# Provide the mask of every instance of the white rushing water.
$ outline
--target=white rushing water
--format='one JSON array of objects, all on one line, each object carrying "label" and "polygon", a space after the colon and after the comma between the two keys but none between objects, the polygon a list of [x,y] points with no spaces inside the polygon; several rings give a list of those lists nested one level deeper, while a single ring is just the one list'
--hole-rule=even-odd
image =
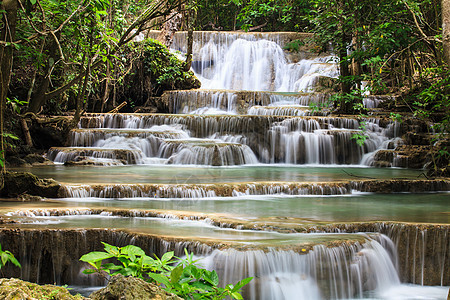
[{"label": "white rushing water", "polygon": [[240,279],[248,277],[254,278],[245,291],[246,299],[259,300],[279,300],[354,299],[396,299],[400,300],[421,299],[445,299],[447,290],[445,287],[423,287],[401,284],[397,272],[397,260],[395,247],[391,240],[385,236],[380,236],[374,240],[370,239],[364,244],[357,244],[329,248],[320,245],[316,246],[306,254],[300,254],[293,251],[248,251],[242,252],[234,250],[216,250],[202,261],[206,267],[217,270],[221,279],[225,282],[235,282]]},{"label": "white rushing water", "polygon": [[201,61],[215,62],[206,68],[200,69],[196,75],[202,83],[202,89],[216,89],[262,91],[303,92],[312,92],[319,76],[338,78],[337,66],[333,61],[333,57],[322,57],[311,60],[303,60],[297,63],[292,63],[288,61],[281,47],[274,42],[265,40],[250,41],[242,39],[236,39],[229,47],[220,51],[223,45],[216,45],[211,42],[203,47],[198,58]]},{"label": "white rushing water", "polygon": [[[359,164],[370,165],[374,164],[374,155],[377,150],[392,147],[391,140],[399,135],[394,123],[385,128],[381,127],[378,120],[370,120],[364,125],[367,138],[362,147],[357,144],[354,136],[361,133],[361,124],[357,119],[339,118],[306,118],[312,115],[327,115],[327,111],[314,109],[314,105],[322,105],[328,101],[329,95],[314,93],[280,93],[285,92],[311,92],[315,87],[319,77],[336,78],[338,74],[337,65],[331,56],[304,59],[297,62],[290,62],[285,53],[277,43],[279,39],[272,35],[270,40],[256,38],[256,35],[229,35],[211,34],[203,36],[200,44],[195,46],[198,76],[202,81],[203,88],[214,88],[214,90],[175,91],[168,94],[167,102],[171,103],[173,112],[185,115],[118,115],[99,117],[95,123],[85,124],[71,134],[71,146],[77,149],[52,149],[47,156],[56,162],[81,161],[87,159],[96,164],[159,164],[227,166],[269,163],[320,165]],[[366,106],[374,107],[381,101],[375,98],[365,98]],[[173,47],[183,49],[175,40]],[[86,150],[79,147],[91,147]]]}]

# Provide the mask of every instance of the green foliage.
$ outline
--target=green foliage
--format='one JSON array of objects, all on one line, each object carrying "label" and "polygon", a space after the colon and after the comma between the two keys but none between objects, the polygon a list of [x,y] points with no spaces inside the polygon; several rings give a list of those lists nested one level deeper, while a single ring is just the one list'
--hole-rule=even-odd
[{"label": "green foliage", "polygon": [[337,93],[330,96],[330,101],[334,102],[335,108],[339,111],[347,113],[360,114],[361,117],[364,117],[367,111],[362,102],[363,102],[362,91],[357,89],[353,89],[350,93]]},{"label": "green foliage", "polygon": [[3,251],[0,243],[0,269],[5,266],[8,262],[10,262],[16,266],[21,268],[21,264],[19,262],[10,251]]},{"label": "green foliage", "polygon": [[301,40],[294,40],[291,42],[285,44],[284,49],[289,51],[296,52],[297,52],[301,49],[299,48],[305,45],[305,41]]},{"label": "green foliage", "polygon": [[[13,148],[16,146],[9,140],[14,141],[18,141],[19,139],[20,138],[15,135],[10,133],[4,132],[0,134],[1,138],[2,139],[5,146],[6,147]],[[5,165],[5,160],[4,151],[2,150],[0,150],[0,167],[2,167],[2,169]]]},{"label": "green foliage", "polygon": [[401,114],[397,113],[395,113],[391,112],[389,118],[390,116],[390,118],[392,121],[401,123],[402,122],[402,118]]},{"label": "green foliage", "polygon": [[247,0],[245,1],[238,1],[240,9],[237,19],[240,25],[242,30],[248,30],[256,26],[263,26],[266,31],[282,31],[303,30],[308,26],[308,22],[302,17],[308,14],[311,6],[310,1],[298,0],[283,0],[279,1],[275,0],[270,0],[266,1],[260,0]]},{"label": "green foliage", "polygon": [[27,103],[29,102],[20,100],[15,97],[14,97],[11,99],[7,97],[6,99],[6,103],[11,105],[16,113],[20,114],[21,108],[26,105],[29,104]]},{"label": "green foliage", "polygon": [[182,89],[200,88],[200,83],[192,71],[184,71],[184,61],[182,61],[175,55],[169,52],[168,48],[155,39],[147,39],[138,43],[131,43],[118,53],[119,61],[124,69],[129,69],[129,72],[124,76],[119,78],[117,86],[118,96],[123,98],[131,105],[141,106],[151,97],[160,96],[165,90]]},{"label": "green foliage", "polygon": [[432,154],[435,155],[435,165],[437,160],[440,159],[437,163],[445,165],[450,163],[449,139],[450,125],[450,70],[442,67],[438,67],[436,68],[430,68],[426,70],[427,83],[423,83],[429,86],[423,90],[414,98],[416,99],[413,103],[414,111],[414,115],[420,119],[427,121],[431,120],[435,123],[431,126],[435,134],[432,143],[437,146],[436,152]]},{"label": "green foliage", "polygon": [[369,84],[365,89],[372,94],[381,94],[385,93],[387,89],[385,81],[383,79],[383,71],[382,67],[385,61],[378,55],[366,59],[361,65],[363,67],[367,67],[369,72],[362,75],[362,80],[369,82]]},{"label": "green foliage", "polygon": [[316,103],[312,102],[309,103],[309,109],[310,109],[312,114],[317,113],[315,112],[320,112],[326,109],[331,109],[333,104],[333,99],[331,96],[327,101],[321,102]]},{"label": "green foliage", "polygon": [[[80,260],[88,263],[94,268],[84,270],[85,275],[99,272],[111,275],[121,274],[125,276],[131,276],[135,277],[164,286],[165,290],[175,294],[186,299],[224,299],[229,296],[232,299],[243,299],[239,291],[250,282],[252,278],[247,278],[240,281],[235,285],[228,284],[223,288],[219,287],[219,279],[216,271],[209,271],[199,266],[193,256],[185,250],[186,258],[183,259],[175,257],[173,252],[167,252],[160,258],[147,256],[143,250],[137,246],[131,245],[123,247],[118,247],[103,243],[105,252],[91,252],[82,256]],[[103,261],[113,259],[120,264]]]},{"label": "green foliage", "polygon": [[364,146],[365,142],[366,141],[368,137],[366,133],[366,123],[365,121],[361,121],[360,124],[359,129],[362,131],[357,133],[352,134],[351,140],[352,139],[354,139],[358,145],[359,146],[361,147]]}]

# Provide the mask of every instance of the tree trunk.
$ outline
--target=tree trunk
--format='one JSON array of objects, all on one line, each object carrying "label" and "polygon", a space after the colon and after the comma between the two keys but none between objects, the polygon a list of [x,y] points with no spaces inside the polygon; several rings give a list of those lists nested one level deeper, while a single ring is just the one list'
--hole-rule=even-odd
[{"label": "tree trunk", "polygon": [[[192,63],[193,53],[193,25],[190,19],[188,22],[189,26],[188,28],[187,45],[188,43],[186,58],[185,63],[183,69],[186,72],[190,70]],[[189,19],[193,18],[191,17],[193,16],[189,16]]]},{"label": "tree trunk", "polygon": [[36,92],[32,96],[28,105],[28,111],[30,112],[37,113],[46,102],[47,100],[46,93],[50,87],[51,81],[52,72],[54,72],[54,66],[58,59],[59,59],[58,54],[57,48],[57,44],[52,39],[47,46],[49,51],[49,56],[47,61],[47,65],[45,68],[45,73],[44,77],[40,76],[41,77],[40,84],[37,88]]},{"label": "tree trunk", "polygon": [[[3,135],[4,125],[4,113],[6,106],[6,100],[10,81],[13,58],[13,45],[3,44],[0,47],[0,63],[1,61],[0,70],[0,141],[1,145],[0,152],[0,159],[3,164],[5,157],[5,151]],[[2,42],[11,43],[15,40],[15,34],[17,17],[18,3],[16,0],[3,0],[0,5],[1,10],[5,11],[2,15],[1,24],[0,39]],[[4,166],[2,164],[2,175],[5,170]]]},{"label": "tree trunk", "polygon": [[443,45],[444,59],[448,66],[450,67],[450,0],[442,0],[442,17],[443,39]]}]

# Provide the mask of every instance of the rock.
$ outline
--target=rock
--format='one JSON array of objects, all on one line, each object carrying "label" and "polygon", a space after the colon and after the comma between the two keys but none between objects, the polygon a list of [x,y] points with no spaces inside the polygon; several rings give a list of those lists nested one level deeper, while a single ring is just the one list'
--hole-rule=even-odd
[{"label": "rock", "polygon": [[393,150],[380,150],[378,151],[377,151],[374,157],[374,166],[377,167],[391,167],[394,159],[395,154]]},{"label": "rock", "polygon": [[88,299],[78,295],[74,296],[70,294],[68,290],[62,287],[51,285],[43,285],[43,286],[33,283],[28,282],[13,278],[9,279],[3,277],[0,281],[0,299],[9,300],[33,300],[48,299],[57,300]]},{"label": "rock", "polygon": [[318,80],[316,85],[317,89],[318,92],[327,93],[337,92],[339,89],[339,82],[337,78],[334,78],[326,76],[318,76]]},{"label": "rock", "polygon": [[50,198],[57,198],[60,187],[59,183],[52,179],[40,179],[36,176],[30,173],[26,172],[6,172],[3,176],[4,183],[4,187],[0,191],[0,196],[6,197],[13,198],[25,193],[30,195],[43,197]]},{"label": "rock", "polygon": [[24,159],[28,164],[35,165],[49,164],[53,164],[52,162],[41,155],[37,154],[28,154],[28,155],[24,157]]},{"label": "rock", "polygon": [[182,298],[163,290],[154,284],[146,282],[141,279],[133,277],[125,277],[122,275],[117,275],[112,278],[106,287],[95,292],[90,295],[91,300],[135,300],[147,299],[170,300],[181,300]]},{"label": "rock", "polygon": [[17,201],[24,202],[38,202],[43,200],[43,198],[39,196],[35,196],[27,194],[22,194],[17,197]]},{"label": "rock", "polygon": [[21,157],[15,156],[7,156],[6,158],[6,162],[8,167],[16,167],[27,166],[28,164],[25,160],[20,158]]}]

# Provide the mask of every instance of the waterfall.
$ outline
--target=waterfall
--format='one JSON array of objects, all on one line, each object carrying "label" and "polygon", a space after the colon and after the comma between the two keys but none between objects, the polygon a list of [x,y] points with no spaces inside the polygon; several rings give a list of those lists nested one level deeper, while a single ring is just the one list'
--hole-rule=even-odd
[{"label": "waterfall", "polygon": [[[70,132],[69,147],[53,147],[46,156],[57,163],[69,165],[93,165],[112,166],[88,175],[87,168],[73,167],[75,175],[89,179],[74,180],[71,173],[57,194],[62,198],[48,201],[43,208],[26,207],[27,211],[9,212],[7,217],[25,227],[41,220],[46,231],[20,234],[21,245],[1,235],[0,240],[19,252],[23,261],[30,260],[23,277],[45,281],[87,283],[86,277],[74,278],[81,268],[69,266],[67,256],[81,254],[80,249],[71,249],[79,244],[84,251],[100,250],[100,240],[120,245],[135,244],[154,254],[175,249],[176,255],[183,255],[185,247],[195,253],[207,268],[216,270],[223,284],[233,283],[246,277],[255,277],[244,291],[244,299],[395,299],[400,290],[407,289],[403,283],[446,285],[449,281],[448,225],[428,225],[409,223],[414,216],[408,203],[404,204],[405,215],[397,215],[402,203],[383,201],[397,196],[382,194],[449,191],[449,180],[414,180],[418,174],[406,170],[370,171],[366,178],[355,180],[366,173],[353,170],[377,165],[377,157],[401,144],[400,136],[408,130],[407,125],[372,115],[364,119],[348,116],[331,116],[330,109],[318,109],[331,101],[331,92],[339,74],[334,56],[309,53],[288,54],[282,47],[297,34],[195,32],[193,69],[202,82],[202,90],[167,91],[160,99],[166,112],[149,114],[86,114],[81,118],[78,128]],[[412,221],[445,220],[445,215],[435,213],[444,205],[439,201],[446,196],[441,194],[439,199],[414,206],[414,211],[428,215]],[[374,110],[390,97],[364,95],[364,106]],[[174,36],[173,50],[185,51],[185,32]],[[401,166],[406,163],[392,153],[391,166]],[[33,274],[31,270],[42,266],[53,272],[50,276],[43,270]],[[366,135],[363,145],[357,144],[354,135]],[[36,257],[28,247],[28,242],[36,246]],[[377,200],[387,207],[374,207]],[[52,243],[58,244],[53,257]],[[399,299],[411,299],[409,293]],[[62,207],[52,207],[53,200]],[[410,180],[394,179],[404,176]],[[89,229],[63,229],[84,227]]]},{"label": "waterfall", "polygon": [[[330,57],[319,58],[314,60],[304,60],[299,63],[289,63],[283,51],[279,45],[274,42],[264,40],[250,41],[242,39],[237,39],[228,47],[209,43],[201,49],[199,57],[200,61],[214,62],[214,64],[199,70],[198,77],[202,83],[202,88],[207,89],[245,90],[260,91],[307,92],[313,91],[319,76],[324,76],[333,78],[337,78],[338,74],[336,63],[328,63],[334,59]],[[226,49],[219,51],[220,48]]]},{"label": "waterfall", "polygon": [[306,254],[288,251],[271,250],[267,252],[259,250],[241,252],[236,250],[215,250],[202,261],[207,267],[218,271],[219,277],[225,282],[235,282],[243,278],[250,277],[255,277],[246,290],[246,299],[276,300],[289,299],[340,299],[356,297],[362,297],[364,292],[370,290],[381,291],[400,284],[395,266],[397,258],[393,243],[385,236],[381,236],[376,240],[369,240],[363,244],[358,243],[331,248],[321,245],[315,246]]}]

